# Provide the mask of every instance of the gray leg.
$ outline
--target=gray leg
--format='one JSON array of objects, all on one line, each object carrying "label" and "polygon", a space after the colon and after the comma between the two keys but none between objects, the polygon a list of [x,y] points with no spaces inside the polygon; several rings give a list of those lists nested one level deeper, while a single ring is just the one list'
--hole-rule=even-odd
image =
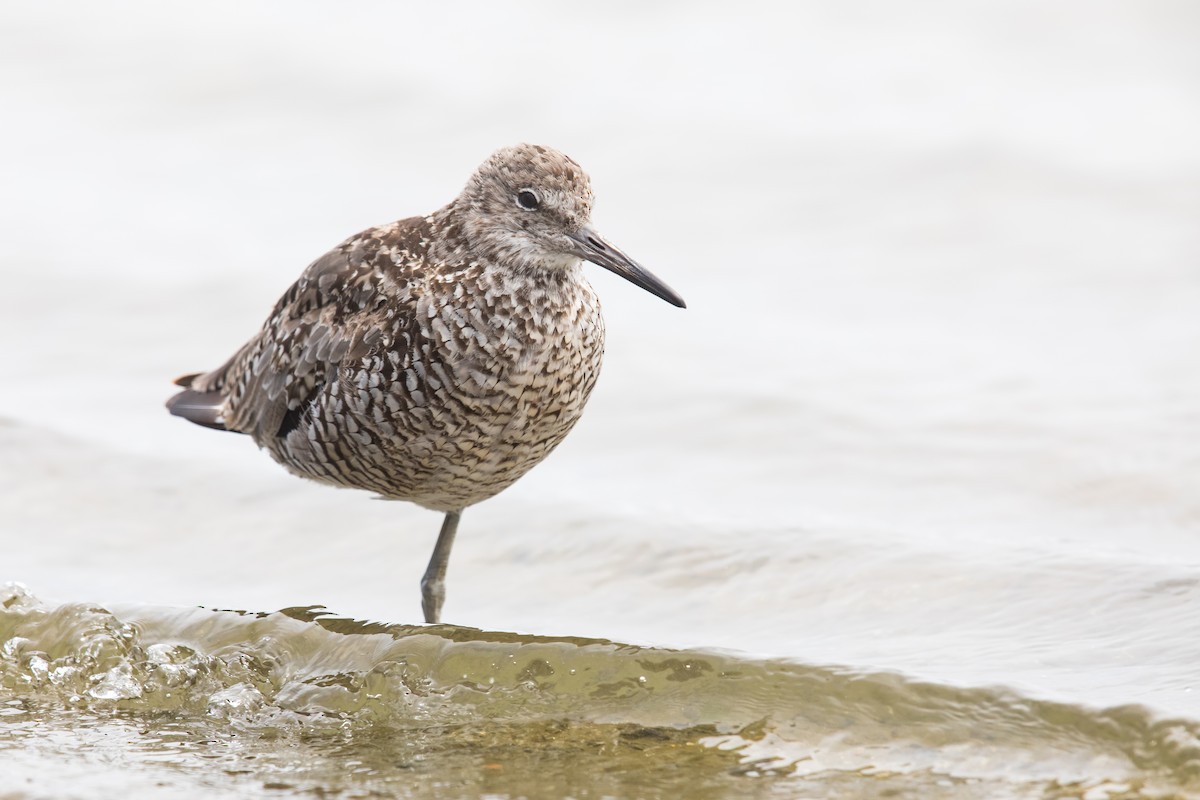
[{"label": "gray leg", "polygon": [[436,623],[440,621],[440,614],[445,596],[445,577],[450,553],[461,514],[460,510],[448,512],[445,517],[435,548],[421,582],[422,594],[422,606],[426,623]]}]

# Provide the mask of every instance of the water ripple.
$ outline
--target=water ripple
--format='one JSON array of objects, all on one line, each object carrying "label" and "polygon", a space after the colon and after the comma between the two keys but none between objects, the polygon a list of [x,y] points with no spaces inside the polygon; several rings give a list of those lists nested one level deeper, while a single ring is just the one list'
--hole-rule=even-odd
[{"label": "water ripple", "polygon": [[934,796],[1091,797],[1190,796],[1200,791],[1200,722],[1160,719],[1137,706],[1097,710],[1021,697],[1008,690],[917,683],[892,674],[859,672],[778,660],[750,660],[719,652],[664,650],[591,639],[542,637],[447,626],[403,626],[344,619],[313,606],[270,613],[136,607],[114,613],[90,604],[45,605],[18,585],[0,593],[0,749],[23,754],[6,768],[37,770],[67,754],[126,743],[104,763],[125,763],[137,773],[169,766],[171,781],[197,781],[213,797],[232,787],[411,797],[430,795],[446,779],[472,793],[553,794],[556,787],[583,796],[623,793],[620,787],[637,786],[641,796],[771,796],[812,790],[828,796],[874,796],[883,790]]}]

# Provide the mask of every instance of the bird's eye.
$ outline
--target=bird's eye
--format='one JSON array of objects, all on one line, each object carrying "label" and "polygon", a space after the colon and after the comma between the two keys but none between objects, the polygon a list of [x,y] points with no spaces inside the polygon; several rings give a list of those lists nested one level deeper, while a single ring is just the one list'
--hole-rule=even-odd
[{"label": "bird's eye", "polygon": [[532,211],[538,209],[540,204],[540,200],[537,194],[533,191],[529,189],[522,189],[516,196],[517,204],[523,209]]}]

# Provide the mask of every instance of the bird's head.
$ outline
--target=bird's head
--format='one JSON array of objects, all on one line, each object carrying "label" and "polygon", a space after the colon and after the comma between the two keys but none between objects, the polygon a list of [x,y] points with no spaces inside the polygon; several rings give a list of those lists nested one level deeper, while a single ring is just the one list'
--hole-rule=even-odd
[{"label": "bird's head", "polygon": [[684,307],[684,300],[671,288],[597,233],[590,224],[593,196],[589,177],[573,159],[548,147],[522,144],[498,150],[477,169],[455,203],[463,233],[473,248],[495,264],[526,270],[559,270],[573,267],[582,259],[598,264],[678,307]]}]

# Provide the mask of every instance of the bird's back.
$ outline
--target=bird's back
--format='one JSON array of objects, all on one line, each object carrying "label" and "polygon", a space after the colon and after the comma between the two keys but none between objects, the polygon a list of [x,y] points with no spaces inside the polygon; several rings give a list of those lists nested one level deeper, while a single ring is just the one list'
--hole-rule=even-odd
[{"label": "bird's back", "polygon": [[442,247],[440,257],[430,256],[430,241],[446,242],[456,235],[453,216],[407,219],[361,233],[314,262],[281,298],[261,330],[220,369],[185,379],[188,388],[172,399],[172,411],[200,423],[249,434],[280,463],[300,475],[331,484],[360,488],[441,510],[460,509],[500,492],[548,454],[576,423],[598,374],[603,348],[603,327],[597,299],[578,266],[549,273],[503,271],[469,258],[469,248]]}]

